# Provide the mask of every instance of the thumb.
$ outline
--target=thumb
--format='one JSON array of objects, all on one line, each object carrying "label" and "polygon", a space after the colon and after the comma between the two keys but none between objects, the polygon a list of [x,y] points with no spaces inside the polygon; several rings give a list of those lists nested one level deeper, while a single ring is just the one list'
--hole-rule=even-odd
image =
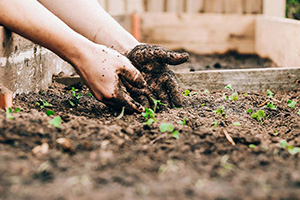
[{"label": "thumb", "polygon": [[187,53],[180,53],[172,51],[166,51],[162,59],[165,63],[172,65],[178,65],[183,63],[189,60],[189,54]]}]

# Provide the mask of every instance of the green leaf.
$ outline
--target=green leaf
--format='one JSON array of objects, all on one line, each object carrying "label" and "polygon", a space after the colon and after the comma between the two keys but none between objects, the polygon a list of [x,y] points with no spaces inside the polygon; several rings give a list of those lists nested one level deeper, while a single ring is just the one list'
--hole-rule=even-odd
[{"label": "green leaf", "polygon": [[53,118],[49,123],[51,125],[52,125],[57,128],[61,128],[61,125],[60,127],[62,120],[60,116],[57,116]]},{"label": "green leaf", "polygon": [[239,122],[234,122],[233,125],[236,126],[241,126],[241,123]]},{"label": "green leaf", "polygon": [[288,149],[288,150],[290,154],[294,155],[298,153],[300,153],[300,148],[298,147],[294,147],[296,148]]},{"label": "green leaf", "polygon": [[199,92],[195,92],[191,95],[197,95],[198,93]]},{"label": "green leaf", "polygon": [[144,124],[148,125],[150,127],[152,123],[156,121],[157,120],[151,118],[147,120]]},{"label": "green leaf", "polygon": [[256,145],[255,144],[251,144],[250,143],[249,148],[256,148]]},{"label": "green leaf", "polygon": [[91,97],[92,97],[94,96],[90,93],[86,94]]},{"label": "green leaf", "polygon": [[175,130],[177,131],[173,131],[172,133],[172,137],[176,138],[177,139],[178,139],[180,134],[179,131]]},{"label": "green leaf", "polygon": [[229,84],[223,88],[227,89],[232,90],[232,86],[233,85]]},{"label": "green leaf", "polygon": [[6,117],[7,119],[11,119],[11,120],[15,118],[11,115],[12,111],[12,108],[10,107],[6,109]]},{"label": "green leaf", "polygon": [[52,107],[54,106],[45,100],[42,100],[41,98],[42,103],[44,107]]},{"label": "green leaf", "polygon": [[178,121],[178,123],[182,125],[186,125],[186,118],[182,118],[184,119],[182,121]]},{"label": "green leaf", "polygon": [[245,97],[249,95],[247,94],[246,92],[244,95]]},{"label": "green leaf", "polygon": [[160,130],[162,133],[167,132],[173,132],[174,130],[174,126],[170,123],[162,123],[160,126]]},{"label": "green leaf", "polygon": [[280,140],[280,142],[275,145],[277,146],[285,149],[289,146],[288,145],[286,140]]},{"label": "green leaf", "polygon": [[207,88],[206,90],[205,88],[204,93],[210,94],[210,92]]},{"label": "green leaf", "polygon": [[47,116],[49,116],[54,115],[54,111],[52,110],[47,110],[46,112]]},{"label": "green leaf", "polygon": [[71,100],[69,99],[68,101],[71,106],[74,107],[75,107],[75,103]]},{"label": "green leaf", "polygon": [[150,118],[155,119],[155,113],[151,108],[147,108],[146,106],[145,111],[146,112],[142,113],[142,116],[146,119]]},{"label": "green leaf", "polygon": [[300,110],[299,108],[298,115],[300,115]]},{"label": "green leaf", "polygon": [[190,94],[190,90],[186,90],[182,93],[186,96],[189,96]]},{"label": "green leaf", "polygon": [[215,121],[213,122],[212,122],[211,126],[214,126],[211,128],[216,129],[219,123],[219,121]]},{"label": "green leaf", "polygon": [[230,100],[237,101],[238,99],[238,93],[233,93],[229,98]]},{"label": "green leaf", "polygon": [[204,103],[200,105],[202,106],[202,107],[206,105],[206,103]]},{"label": "green leaf", "polygon": [[274,102],[270,102],[267,104],[267,108],[268,107],[271,109],[277,109],[277,107],[272,103]]},{"label": "green leaf", "polygon": [[297,103],[297,102],[289,100],[288,101],[288,107],[293,108],[295,108],[295,106]]},{"label": "green leaf", "polygon": [[154,109],[153,109],[155,113],[156,111],[156,109],[159,108],[160,105],[164,105],[161,103],[161,100],[157,100],[153,98],[151,98],[154,104]]},{"label": "green leaf", "polygon": [[21,111],[21,109],[20,108],[16,108],[14,111],[14,113],[17,113]]},{"label": "green leaf", "polygon": [[266,117],[266,115],[264,111],[262,110],[261,110],[257,111],[257,112],[252,114],[252,116],[251,114],[252,118],[256,119],[257,121],[261,121],[265,118],[263,117]]},{"label": "green leaf", "polygon": [[248,109],[247,112],[248,113],[252,113],[254,111],[252,109]]},{"label": "green leaf", "polygon": [[273,97],[274,94],[271,90],[267,89],[266,93],[268,97]]}]

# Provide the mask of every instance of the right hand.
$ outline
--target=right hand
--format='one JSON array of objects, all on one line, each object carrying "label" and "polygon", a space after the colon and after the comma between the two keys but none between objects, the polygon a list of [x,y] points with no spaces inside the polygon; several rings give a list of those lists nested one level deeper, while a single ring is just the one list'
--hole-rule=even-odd
[{"label": "right hand", "polygon": [[95,47],[88,52],[85,53],[83,58],[79,58],[80,62],[75,65],[75,67],[88,86],[94,96],[98,100],[115,109],[120,109],[123,107],[131,111],[142,112],[144,111],[144,107],[133,99],[130,95],[122,90],[120,84],[120,78],[126,80],[133,87],[140,91],[141,94],[147,96],[151,93],[147,89],[147,84],[140,72],[135,68],[127,58],[116,51],[106,47],[102,45],[95,45]]}]

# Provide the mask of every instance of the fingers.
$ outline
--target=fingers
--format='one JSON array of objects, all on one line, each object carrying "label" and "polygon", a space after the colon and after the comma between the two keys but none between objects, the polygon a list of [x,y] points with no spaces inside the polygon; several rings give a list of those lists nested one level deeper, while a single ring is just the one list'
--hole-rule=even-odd
[{"label": "fingers", "polygon": [[147,84],[140,72],[132,65],[128,62],[128,65],[125,65],[118,70],[119,74],[124,78],[133,86],[139,88],[147,88]]},{"label": "fingers", "polygon": [[168,51],[167,53],[166,51],[165,58],[162,58],[162,60],[165,59],[164,62],[171,65],[178,65],[183,63],[189,60],[189,54],[187,53],[179,53],[172,51]]}]

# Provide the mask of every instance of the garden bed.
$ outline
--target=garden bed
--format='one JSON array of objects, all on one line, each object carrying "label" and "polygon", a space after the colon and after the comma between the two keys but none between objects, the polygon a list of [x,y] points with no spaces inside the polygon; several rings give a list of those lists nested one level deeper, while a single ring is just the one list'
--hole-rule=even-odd
[{"label": "garden bed", "polygon": [[[233,97],[234,91],[227,89],[216,91],[191,91],[190,96],[184,96],[184,107],[175,109],[162,109],[156,115],[156,121],[149,127],[144,124],[145,120],[141,114],[126,115],[119,119],[119,113],[109,109],[89,95],[85,86],[77,88],[76,94],[82,94],[77,107],[72,107],[68,101],[73,98],[71,88],[55,82],[48,90],[37,93],[30,93],[26,95],[17,95],[15,99],[15,108],[20,108],[21,112],[11,113],[13,119],[7,119],[6,113],[0,110],[0,199],[189,199],[298,199],[300,195],[299,153],[295,153],[300,145],[300,115],[298,114],[300,97],[300,89],[286,93],[273,90],[275,96],[267,97],[266,93],[238,93],[237,101],[225,100],[224,95]],[[177,140],[171,134],[161,133],[160,123],[171,123],[180,133]],[[53,110],[55,115],[62,118],[61,128],[56,128],[48,123],[55,117],[46,115],[47,109]],[[250,109],[255,113],[260,109],[267,115],[259,122],[251,116]],[[54,106],[48,108],[41,108],[43,104],[41,100],[45,100]],[[220,109],[227,113],[225,117],[213,111]],[[272,109],[266,106],[271,102],[278,108]],[[230,142],[225,136],[226,132],[234,140]],[[294,108],[290,108],[293,101],[297,102]],[[44,143],[42,149],[34,148]],[[291,145],[288,150],[284,141]],[[187,122],[179,125],[178,121]]]}]

